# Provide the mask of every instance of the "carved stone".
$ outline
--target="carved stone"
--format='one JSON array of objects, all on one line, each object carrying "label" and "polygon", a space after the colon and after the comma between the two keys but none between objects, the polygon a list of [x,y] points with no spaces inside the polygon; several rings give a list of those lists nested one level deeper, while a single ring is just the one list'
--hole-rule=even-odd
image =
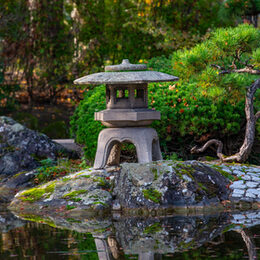
[{"label": "carved stone", "polygon": [[121,109],[107,110],[109,109],[98,112],[95,112],[95,120],[101,121],[103,125],[110,127],[129,127],[134,126],[132,127],[141,126],[147,126],[151,124],[153,120],[160,120],[161,118],[160,112],[158,111],[153,110],[149,109]]},{"label": "carved stone", "polygon": [[[120,143],[127,142],[133,143],[135,145],[139,164],[153,161],[162,160],[162,157],[160,149],[158,136],[156,131],[152,128],[136,127],[129,127],[127,128],[108,128],[101,131],[98,138],[98,144],[97,151],[95,159],[94,168],[99,169],[103,168],[107,165],[108,159],[114,146]],[[114,149],[112,157],[119,158],[117,153]],[[119,164],[117,160],[114,160],[115,164]],[[110,163],[111,166],[111,160]]]},{"label": "carved stone", "polygon": [[136,148],[138,163],[144,163],[162,159],[159,143],[158,136],[155,130],[151,128],[145,128],[155,120],[161,120],[160,112],[148,108],[148,82],[166,82],[179,80],[176,76],[154,71],[147,71],[146,64],[131,64],[126,58],[121,64],[108,66],[104,67],[106,71],[85,76],[74,81],[75,84],[93,84],[95,85],[106,84],[106,110],[100,111],[95,113],[95,120],[102,121],[100,122],[111,129],[105,129],[99,134],[98,143],[94,166],[95,169],[103,168],[107,165],[116,165],[120,163],[121,143],[126,142],[130,142],[134,144]]}]

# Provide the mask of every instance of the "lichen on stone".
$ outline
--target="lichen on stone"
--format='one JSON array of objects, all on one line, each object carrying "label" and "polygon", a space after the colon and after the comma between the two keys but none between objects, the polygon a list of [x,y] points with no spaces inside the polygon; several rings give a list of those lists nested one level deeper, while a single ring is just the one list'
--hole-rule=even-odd
[{"label": "lichen on stone", "polygon": [[152,188],[148,189],[146,189],[142,191],[145,198],[152,201],[156,203],[159,203],[161,199],[162,194],[158,191]]}]

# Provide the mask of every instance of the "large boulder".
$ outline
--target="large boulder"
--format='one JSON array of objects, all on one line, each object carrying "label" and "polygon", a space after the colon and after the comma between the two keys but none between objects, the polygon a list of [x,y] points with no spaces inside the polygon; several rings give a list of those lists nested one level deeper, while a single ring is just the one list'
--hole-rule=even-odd
[{"label": "large boulder", "polygon": [[140,208],[149,210],[152,209],[162,209],[177,208],[198,207],[218,205],[220,202],[229,198],[229,190],[226,188],[230,181],[213,168],[201,163],[195,161],[179,162],[166,161],[162,162],[156,162],[145,164],[123,164],[120,173],[115,176],[115,187],[113,193],[118,200],[119,204],[126,210],[136,209]]},{"label": "large boulder", "polygon": [[103,170],[88,170],[88,169],[70,175],[24,191],[17,193],[11,204],[11,208],[14,210],[18,210],[22,208],[26,211],[31,213],[36,212],[40,212],[45,215],[54,214],[58,211],[59,213],[68,211],[67,214],[84,211],[84,215],[96,215],[98,212],[102,215],[110,212],[112,203],[112,197],[111,190],[112,184],[109,177],[109,173]]},{"label": "large boulder", "polygon": [[9,177],[14,175],[19,172],[24,171],[28,171],[40,166],[39,163],[40,160],[48,158],[55,159],[59,156],[64,155],[70,157],[76,156],[74,152],[70,151],[59,144],[53,141],[45,135],[29,129],[10,118],[2,116],[0,119],[0,173],[1,177]]},{"label": "large boulder", "polygon": [[100,170],[88,169],[78,172],[28,190],[17,193],[10,206],[12,210],[17,211],[21,208],[31,214],[38,212],[47,215],[57,214],[57,209],[69,215],[79,214],[84,210],[84,214],[96,215],[105,214],[148,215],[164,215],[188,212],[191,213],[222,210],[226,208],[231,209],[239,208],[244,209],[259,207],[260,203],[260,169],[255,167],[230,165],[212,165],[194,161],[179,162],[169,161],[159,161],[144,164],[134,163],[126,163],[116,168],[109,168]]}]

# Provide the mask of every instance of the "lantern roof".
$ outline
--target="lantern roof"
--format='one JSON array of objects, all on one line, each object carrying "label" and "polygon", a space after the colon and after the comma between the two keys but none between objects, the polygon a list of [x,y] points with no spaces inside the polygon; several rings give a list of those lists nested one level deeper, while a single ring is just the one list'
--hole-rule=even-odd
[{"label": "lantern roof", "polygon": [[148,71],[146,64],[132,64],[126,59],[124,59],[121,64],[117,65],[111,65],[105,67],[105,72],[96,73],[85,76],[75,80],[73,84],[92,84],[96,85],[105,84],[135,84],[155,82],[165,82],[176,81],[180,78],[165,73],[154,71]]}]

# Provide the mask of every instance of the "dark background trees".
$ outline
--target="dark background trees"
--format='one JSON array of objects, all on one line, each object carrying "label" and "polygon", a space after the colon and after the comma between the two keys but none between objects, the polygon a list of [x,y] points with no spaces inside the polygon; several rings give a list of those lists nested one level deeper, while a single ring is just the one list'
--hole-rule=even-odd
[{"label": "dark background trees", "polygon": [[[206,33],[214,28],[227,24],[234,25],[245,14],[237,11],[235,16],[227,10],[237,10],[237,2],[245,8],[245,1],[235,1],[234,9],[231,2],[227,7],[219,0],[147,0],[143,1],[125,0],[53,0],[49,1],[31,0],[0,0],[0,45],[1,54],[0,59],[6,82],[1,83],[1,92],[5,91],[3,85],[13,83],[20,85],[24,81],[23,87],[28,91],[28,101],[34,103],[39,95],[44,93],[46,101],[55,103],[57,94],[67,86],[72,84],[72,80],[84,74],[99,71],[106,64],[118,63],[124,58],[128,58],[133,62],[137,62],[141,59],[148,59],[155,56],[168,55],[175,50],[186,47],[190,48],[203,39]],[[252,4],[248,4],[248,10],[255,10]],[[227,12],[223,16],[222,11]]]}]

